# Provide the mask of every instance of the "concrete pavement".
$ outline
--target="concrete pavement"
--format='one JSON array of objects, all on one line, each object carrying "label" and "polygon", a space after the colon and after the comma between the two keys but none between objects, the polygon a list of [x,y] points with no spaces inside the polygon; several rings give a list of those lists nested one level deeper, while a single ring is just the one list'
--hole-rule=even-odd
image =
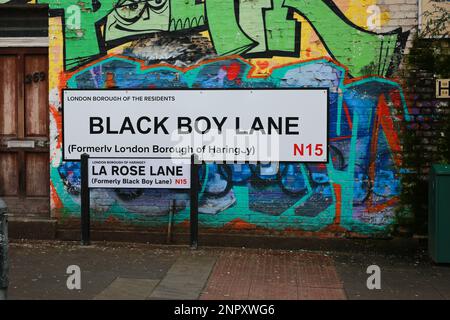
[{"label": "concrete pavement", "polygon": [[[229,248],[202,248],[196,251],[180,246],[160,246],[124,243],[97,243],[88,247],[80,247],[78,243],[64,242],[23,241],[12,243],[10,249],[10,278],[9,299],[167,299],[190,300],[200,299],[211,300],[254,300],[281,299],[285,300],[310,299],[450,299],[450,267],[435,265],[428,260],[424,251],[420,249],[406,255],[344,251],[338,252]],[[366,285],[368,265],[380,265],[382,290],[369,290]],[[69,276],[66,272],[69,265],[78,265],[81,271],[81,290],[68,290],[66,283]]]}]

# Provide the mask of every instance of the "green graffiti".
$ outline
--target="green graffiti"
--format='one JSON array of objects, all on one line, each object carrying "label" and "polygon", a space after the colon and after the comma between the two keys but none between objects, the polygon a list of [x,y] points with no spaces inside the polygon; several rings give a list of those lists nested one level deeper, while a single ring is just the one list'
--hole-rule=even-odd
[{"label": "green graffiti", "polygon": [[120,0],[114,8],[114,10],[108,15],[105,27],[105,39],[107,42],[123,38],[128,36],[131,34],[138,35],[161,31],[168,31],[170,22],[170,6],[169,0],[162,0],[147,2],[134,2],[131,6],[129,0]]},{"label": "green graffiti", "polygon": [[204,7],[203,3],[199,3],[194,0],[171,0],[171,10],[170,31],[175,31],[205,26],[206,22],[204,12]]},{"label": "green graffiti", "polygon": [[280,54],[283,52],[288,55],[297,53],[299,46],[299,37],[298,22],[288,20],[288,8],[282,6],[283,0],[256,0],[252,1],[239,1],[239,24],[246,34],[258,44],[253,48],[246,52],[247,54],[267,52],[276,52]]},{"label": "green graffiti", "polygon": [[294,21],[289,12],[288,8],[283,6],[283,0],[273,0],[273,8],[265,13],[266,36],[268,48],[269,51],[292,53],[297,53],[300,49],[300,40],[299,36],[300,29],[296,27],[299,26],[298,22]]},{"label": "green graffiti", "polygon": [[97,31],[97,23],[102,19],[108,15],[115,5],[115,1],[102,1],[100,9],[93,5],[96,1],[68,0],[38,0],[39,4],[48,4],[52,13],[58,14],[62,14],[65,19],[68,19],[73,13],[74,8],[79,8],[81,28],[77,29],[75,26],[66,23],[64,27],[64,43],[65,65],[66,69],[71,69],[84,64],[99,56],[102,52]]},{"label": "green graffiti", "polygon": [[62,14],[69,22],[77,6],[79,9],[81,25],[78,29],[68,22],[64,27],[65,53],[65,68],[70,69],[80,66],[105,53],[109,49],[122,43],[158,32],[172,32],[188,31],[195,28],[209,31],[216,53],[221,56],[236,54],[259,57],[286,56],[300,56],[300,23],[292,18],[295,11],[310,22],[332,57],[348,68],[352,76],[360,76],[370,74],[389,75],[396,58],[396,53],[401,47],[403,38],[400,29],[383,35],[367,31],[355,25],[347,19],[331,0],[235,0],[231,1],[211,0],[93,0],[89,1],[75,0],[39,0],[38,3],[48,3],[53,14]]},{"label": "green graffiti", "polygon": [[294,9],[308,20],[321,38],[328,51],[335,59],[349,68],[350,72],[353,76],[361,76],[372,73],[383,75],[388,73],[389,66],[394,57],[395,52],[402,39],[399,30],[389,34],[378,34],[370,32],[356,26],[343,16],[342,13],[338,12],[336,7],[331,5],[331,1],[303,0],[284,0],[284,6],[290,7]]},{"label": "green graffiti", "polygon": [[219,55],[240,54],[246,52],[257,45],[257,43],[248,37],[242,30],[237,20],[235,13],[235,2],[231,1],[213,0],[206,0],[206,11],[208,22],[209,31],[210,31],[214,47]]},{"label": "green graffiti", "polygon": [[263,11],[271,8],[271,0],[256,0],[254,1],[244,1],[240,2],[239,11],[239,24],[244,31],[253,39],[254,39],[257,44],[256,46],[248,51],[248,53],[262,52],[267,51],[267,46],[265,25],[265,20],[263,16]]}]

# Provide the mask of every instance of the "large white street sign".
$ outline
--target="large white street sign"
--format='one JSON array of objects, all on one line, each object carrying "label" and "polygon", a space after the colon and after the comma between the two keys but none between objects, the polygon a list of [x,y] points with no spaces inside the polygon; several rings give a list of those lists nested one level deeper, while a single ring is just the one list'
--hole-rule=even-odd
[{"label": "large white street sign", "polygon": [[328,158],[327,132],[328,122],[328,89],[256,89],[234,90],[63,90],[63,147],[64,159],[78,161],[84,152],[93,157],[110,157],[133,158],[156,157],[185,157],[195,153],[203,161],[281,161],[304,162],[326,162]]}]

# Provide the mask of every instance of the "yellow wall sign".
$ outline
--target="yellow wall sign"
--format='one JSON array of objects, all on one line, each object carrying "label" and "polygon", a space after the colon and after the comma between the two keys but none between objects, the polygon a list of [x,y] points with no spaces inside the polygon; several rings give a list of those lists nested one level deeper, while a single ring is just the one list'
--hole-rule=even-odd
[{"label": "yellow wall sign", "polygon": [[436,84],[436,97],[439,98],[445,99],[446,98],[450,98],[450,79],[437,79]]}]

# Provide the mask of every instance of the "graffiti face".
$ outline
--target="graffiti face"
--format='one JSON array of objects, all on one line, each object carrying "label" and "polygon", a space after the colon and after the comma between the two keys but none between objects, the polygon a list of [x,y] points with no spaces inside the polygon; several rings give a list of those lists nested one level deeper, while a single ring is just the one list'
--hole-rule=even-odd
[{"label": "graffiti face", "polygon": [[170,12],[170,4],[169,0],[120,0],[117,4],[112,12],[107,17],[105,33],[105,39],[107,42],[131,36],[169,30]]}]

